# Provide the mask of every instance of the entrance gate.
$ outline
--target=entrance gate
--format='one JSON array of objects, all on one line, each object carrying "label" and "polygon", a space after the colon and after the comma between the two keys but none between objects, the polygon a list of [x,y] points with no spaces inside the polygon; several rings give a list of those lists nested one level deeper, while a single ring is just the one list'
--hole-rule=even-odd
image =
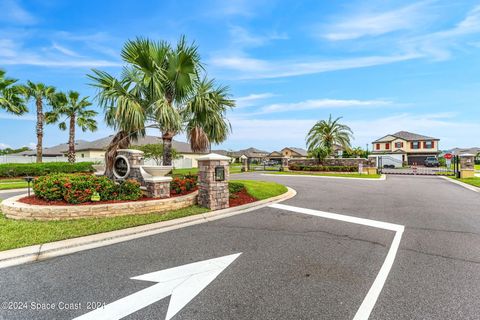
[{"label": "entrance gate", "polygon": [[380,173],[385,174],[393,174],[416,175],[431,175],[454,176],[459,176],[459,156],[452,156],[450,167],[443,166],[435,167],[430,167],[414,165],[404,166],[403,163],[398,163],[397,164],[398,160],[389,156],[378,156],[377,167]]}]

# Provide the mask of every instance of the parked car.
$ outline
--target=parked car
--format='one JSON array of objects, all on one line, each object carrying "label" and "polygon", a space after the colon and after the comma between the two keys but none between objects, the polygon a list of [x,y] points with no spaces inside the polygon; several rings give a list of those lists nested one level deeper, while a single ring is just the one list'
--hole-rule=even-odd
[{"label": "parked car", "polygon": [[424,165],[427,167],[439,167],[440,164],[439,163],[438,159],[435,157],[427,157],[424,162]]}]

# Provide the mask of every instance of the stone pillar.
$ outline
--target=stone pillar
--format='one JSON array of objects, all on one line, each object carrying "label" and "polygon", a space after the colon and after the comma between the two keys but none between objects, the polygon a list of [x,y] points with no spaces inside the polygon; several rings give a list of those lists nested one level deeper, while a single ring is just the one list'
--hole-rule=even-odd
[{"label": "stone pillar", "polygon": [[143,185],[143,177],[141,173],[141,166],[144,165],[144,154],[142,151],[133,149],[117,149],[117,158],[122,157],[127,160],[128,164],[128,174],[125,176],[116,173],[114,164],[114,169],[115,177],[120,180],[130,179],[134,179],[138,181]]},{"label": "stone pillar", "polygon": [[244,157],[245,158],[240,158],[241,162],[242,162],[242,166],[241,171],[243,172],[247,172],[248,170],[248,158]]},{"label": "stone pillar", "polygon": [[170,177],[154,177],[150,178],[146,178],[144,179],[146,188],[146,192],[148,197],[157,198],[166,198],[170,197],[170,183],[173,179]]},{"label": "stone pillar", "polygon": [[475,156],[472,154],[462,154],[459,156],[460,160],[460,178],[470,178],[475,176],[474,173],[474,160]]},{"label": "stone pillar", "polygon": [[[198,205],[214,210],[224,209],[229,207],[229,191],[228,187],[229,173],[229,165],[230,159],[231,158],[212,153],[205,156],[203,156],[197,159],[199,167],[198,185],[199,189],[198,200]],[[220,177],[223,171],[224,176]]]},{"label": "stone pillar", "polygon": [[288,162],[289,162],[289,158],[285,157],[282,157],[281,162],[281,166],[280,171],[289,171],[289,167]]}]

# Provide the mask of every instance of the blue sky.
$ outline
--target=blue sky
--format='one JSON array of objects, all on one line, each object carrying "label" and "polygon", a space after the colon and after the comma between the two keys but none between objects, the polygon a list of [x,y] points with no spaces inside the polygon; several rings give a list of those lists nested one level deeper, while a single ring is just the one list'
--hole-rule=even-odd
[{"label": "blue sky", "polygon": [[[305,147],[305,135],[315,121],[328,118],[329,114],[343,117],[342,121],[353,129],[355,135],[354,146],[362,146],[388,133],[405,130],[441,138],[441,148],[479,146],[480,125],[480,3],[473,1],[276,1],[225,1],[219,0],[197,1],[121,1],[1,0],[0,5],[0,67],[6,70],[8,76],[24,80],[40,81],[55,86],[60,90],[76,90],[93,98],[95,94],[86,77],[92,67],[117,74],[123,64],[118,55],[125,40],[140,36],[175,42],[183,34],[198,44],[209,75],[221,83],[228,85],[237,101],[237,108],[228,114],[234,131],[221,148],[238,149],[253,146],[272,151],[288,146]],[[0,111],[0,147],[17,147],[35,144],[34,114],[16,117]],[[46,129],[44,144],[48,146],[67,141],[67,134],[50,125]],[[91,140],[113,133],[102,123],[97,133],[77,133],[79,139]]]}]

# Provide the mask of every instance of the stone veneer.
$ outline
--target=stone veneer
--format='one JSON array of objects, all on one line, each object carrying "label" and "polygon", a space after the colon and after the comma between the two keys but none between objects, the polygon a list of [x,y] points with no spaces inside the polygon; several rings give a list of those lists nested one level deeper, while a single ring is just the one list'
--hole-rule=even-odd
[{"label": "stone veneer", "polygon": [[155,213],[162,213],[191,206],[197,203],[198,191],[182,196],[165,199],[142,201],[135,201],[119,203],[113,203],[92,205],[60,206],[50,206],[32,205],[19,202],[17,200],[27,195],[16,196],[5,200],[1,204],[1,210],[7,218],[33,220],[67,220],[83,218],[102,217],[110,217],[128,215]]},{"label": "stone veneer", "polygon": [[[229,191],[228,187],[230,158],[216,154],[208,154],[210,155],[203,156],[197,159],[199,167],[198,186],[199,190],[198,203],[201,206],[209,208],[212,210],[217,210],[227,208],[229,207]],[[220,166],[224,167],[225,173],[225,179],[222,181],[215,181],[215,167]]]},{"label": "stone veneer", "polygon": [[[361,163],[365,167],[375,167],[375,163],[374,159],[356,158],[328,158],[321,161],[320,165],[329,166],[357,166]],[[290,159],[288,163],[290,164],[307,165],[319,165],[319,164],[318,160],[314,159]]]}]

